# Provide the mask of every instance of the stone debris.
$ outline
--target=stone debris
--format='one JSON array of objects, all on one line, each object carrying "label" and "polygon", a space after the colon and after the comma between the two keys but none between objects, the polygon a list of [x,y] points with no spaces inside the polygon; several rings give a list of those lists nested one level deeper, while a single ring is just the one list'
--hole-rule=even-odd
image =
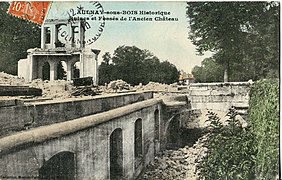
[{"label": "stone debris", "polygon": [[29,83],[25,82],[25,80],[16,76],[8,74],[4,72],[0,72],[0,85],[26,86],[42,89],[43,93],[42,94],[42,98],[57,99],[63,99],[70,98],[73,96],[79,97],[77,96],[92,95],[96,95],[96,92],[103,94],[112,93],[128,92],[139,91],[155,91],[160,93],[154,93],[158,96],[165,95],[161,93],[177,91],[177,84],[173,84],[169,85],[156,82],[149,82],[148,84],[144,85],[141,83],[137,86],[134,87],[124,81],[120,79],[112,81],[106,86],[99,86],[97,91],[95,89],[95,93],[90,93],[89,88],[81,90],[74,87],[70,81],[60,80],[49,81],[47,80],[36,79]]},{"label": "stone debris", "polygon": [[19,77],[8,74],[4,72],[0,72],[0,84],[5,85],[11,85],[16,86],[25,85],[25,80],[23,78],[19,78]]},{"label": "stone debris", "polygon": [[36,79],[29,83],[25,82],[25,80],[16,76],[11,75],[4,72],[0,72],[0,85],[4,85],[21,86],[27,86],[33,88],[37,88],[42,89],[42,97],[44,98],[48,97],[49,98],[67,98],[71,96],[71,93],[74,89],[70,82],[62,80],[50,81],[44,80],[46,81],[44,81],[40,79]]},{"label": "stone debris", "polygon": [[203,135],[205,136],[200,137],[193,146],[187,146],[180,148],[176,150],[166,150],[160,154],[155,158],[154,162],[150,163],[144,173],[140,179],[157,180],[194,180],[199,179],[199,173],[196,168],[202,158],[206,155],[207,149],[206,147],[203,147],[203,142],[207,139],[207,135]]},{"label": "stone debris", "polygon": [[105,91],[108,92],[119,92],[125,90],[129,90],[133,88],[126,82],[120,79],[112,81],[107,85],[107,86]]},{"label": "stone debris", "polygon": [[[211,124],[205,120],[209,119],[206,115],[209,111],[204,109],[199,117],[192,118],[186,126],[187,132],[191,132],[185,134],[186,138],[181,137],[189,141],[185,142],[185,146],[177,149],[178,150],[166,150],[162,152],[155,158],[154,162],[150,163],[147,167],[144,173],[140,179],[155,180],[196,180],[200,179],[199,172],[196,167],[206,154],[207,150],[204,146],[204,142],[208,139],[209,133],[208,129],[205,129]],[[221,118],[221,122],[225,122],[228,118],[225,112],[217,111],[213,111]]]},{"label": "stone debris", "polygon": [[78,87],[70,94],[73,96],[94,96],[98,94],[98,92],[97,88],[92,87],[88,86],[84,86],[82,87]]},{"label": "stone debris", "polygon": [[157,82],[149,82],[149,83],[145,85],[139,84],[139,85],[134,87],[134,89],[136,89],[138,91],[150,90],[157,91],[162,91],[166,92],[177,91],[177,84],[171,84],[171,85],[159,83]]},{"label": "stone debris", "polygon": [[40,79],[34,79],[29,85],[30,87],[34,87],[42,89],[43,93],[42,92],[42,97],[44,98],[48,97],[49,98],[59,98],[63,99],[71,97],[71,93],[75,90],[75,87],[71,85],[71,82],[63,80],[59,80],[51,81],[46,80],[44,81]]}]

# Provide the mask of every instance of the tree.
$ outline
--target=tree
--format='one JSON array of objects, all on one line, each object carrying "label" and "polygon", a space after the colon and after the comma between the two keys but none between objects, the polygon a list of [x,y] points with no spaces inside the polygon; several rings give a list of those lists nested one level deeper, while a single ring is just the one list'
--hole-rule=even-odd
[{"label": "tree", "polygon": [[131,84],[138,84],[143,81],[144,74],[142,72],[142,68],[143,62],[147,55],[145,52],[138,48],[134,46],[120,46],[115,50],[112,58],[115,69],[114,75],[117,79],[121,79]]},{"label": "tree", "polygon": [[[190,32],[189,37],[197,47],[197,51],[201,54],[206,51],[210,51],[214,52],[214,59],[225,67],[232,80],[248,80],[243,78],[251,78],[256,79],[267,76],[268,72],[272,70],[276,72],[279,70],[278,64],[279,60],[279,45],[278,41],[279,33],[279,3],[275,2],[187,2],[187,15],[190,25]],[[244,76],[236,76],[241,71],[245,69]]]},{"label": "tree", "polygon": [[179,75],[179,73],[175,65],[174,65],[167,61],[163,61],[165,62],[161,62],[159,66],[159,71],[158,71],[160,75],[160,81],[157,82],[159,82],[169,84],[173,83],[177,81],[178,81]]},{"label": "tree", "polygon": [[121,79],[133,85],[136,85],[140,83],[145,84],[151,81],[165,83],[169,84],[178,81],[179,74],[177,68],[172,64],[167,61],[162,62],[148,50],[142,50],[137,47],[133,46],[120,46],[114,51],[113,58],[108,52],[103,55],[103,61],[100,66],[99,69],[100,84],[108,83],[112,80]]},{"label": "tree", "polygon": [[211,58],[207,58],[203,60],[201,64],[201,67],[197,66],[196,66],[192,69],[192,73],[194,77],[196,82],[220,82],[223,78],[223,74],[224,70],[223,66],[215,61],[215,60]]},{"label": "tree", "polygon": [[197,66],[193,67],[192,72],[194,79],[195,77],[195,82],[196,82],[200,83],[205,82],[205,75],[203,69],[203,67],[195,65]]},{"label": "tree", "polygon": [[102,57],[103,60],[100,66],[99,67],[99,84],[103,84],[108,83],[112,80],[113,80],[112,76],[113,70],[113,66],[114,65],[110,64],[111,58],[111,56],[109,52],[106,52]]},{"label": "tree", "polygon": [[57,66],[57,79],[66,79],[66,75],[67,77],[66,72],[63,67],[62,62],[59,62]]},{"label": "tree", "polygon": [[1,30],[0,39],[0,52],[1,56],[0,61],[0,71],[4,71],[8,73],[15,74],[17,73],[17,62],[19,59],[26,58],[27,54],[27,49],[41,46],[40,45],[40,26],[28,21],[20,19],[6,13],[10,4],[6,2],[0,2],[0,32]]}]

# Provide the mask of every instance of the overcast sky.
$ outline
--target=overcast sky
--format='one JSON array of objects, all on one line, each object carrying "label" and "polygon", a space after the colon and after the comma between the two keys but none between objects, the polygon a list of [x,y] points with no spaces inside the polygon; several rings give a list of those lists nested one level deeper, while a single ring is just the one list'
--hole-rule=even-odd
[{"label": "overcast sky", "polygon": [[[146,17],[154,19],[151,21],[105,21],[105,26],[101,35],[94,43],[88,46],[88,47],[102,50],[98,62],[102,61],[102,56],[105,52],[109,52],[112,54],[117,47],[122,45],[135,46],[139,47],[141,49],[147,49],[150,51],[162,61],[167,60],[176,65],[179,70],[183,70],[187,72],[191,72],[191,70],[195,65],[199,65],[203,59],[210,56],[210,52],[203,56],[198,56],[194,47],[188,38],[188,24],[186,16],[186,3],[181,1],[175,2],[125,2],[107,2],[103,1],[99,3],[103,6],[104,11],[137,11],[137,15],[105,15],[105,17],[110,18],[114,17],[120,19],[122,16],[128,19],[130,17],[140,17],[138,18]],[[50,11],[49,9],[48,19],[55,18],[67,18],[68,16],[66,12],[70,12],[70,8],[77,12],[77,8],[80,4],[84,10],[98,10],[94,5],[88,2],[53,2]],[[140,15],[139,11],[158,11],[171,12],[167,17],[179,19],[177,21],[155,21],[154,17],[163,17],[159,15]],[[97,32],[101,21],[89,20],[91,28],[86,31],[86,39],[94,36]],[[88,15],[83,15],[87,17]]]}]

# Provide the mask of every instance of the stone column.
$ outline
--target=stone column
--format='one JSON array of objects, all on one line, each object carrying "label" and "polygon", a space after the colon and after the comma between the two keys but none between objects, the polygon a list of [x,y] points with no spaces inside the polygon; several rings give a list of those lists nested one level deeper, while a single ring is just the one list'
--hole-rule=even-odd
[{"label": "stone column", "polygon": [[54,44],[58,42],[58,29],[57,25],[54,25],[54,40],[53,44],[54,48],[57,46]]},{"label": "stone column", "polygon": [[55,44],[57,36],[57,34],[55,33],[57,33],[55,24],[51,26],[50,29],[50,42],[51,48],[55,48]]},{"label": "stone column", "polygon": [[85,59],[84,54],[85,53],[81,53],[79,57],[80,57],[79,62],[80,60],[80,73],[79,77],[81,78],[84,77],[85,71],[84,69],[85,63],[84,57]]},{"label": "stone column", "polygon": [[67,24],[67,28],[68,34],[67,32],[68,36],[65,37],[66,43],[66,47],[71,48],[72,46],[73,31],[71,24]]},{"label": "stone column", "polygon": [[79,45],[80,37],[79,39],[80,34],[80,30],[79,23],[78,25],[77,23],[73,25],[72,28],[72,36],[73,38],[72,43],[72,47],[78,48],[81,46]]},{"label": "stone column", "polygon": [[84,33],[83,30],[84,32],[82,24],[80,21],[79,32],[79,48],[83,48],[84,46]]},{"label": "stone column", "polygon": [[41,26],[41,48],[44,49],[45,49],[45,43],[46,35],[45,30],[45,26]]},{"label": "stone column", "polygon": [[92,49],[92,51],[95,55],[95,59],[94,62],[95,60],[94,64],[95,62],[94,67],[94,75],[93,79],[94,85],[98,85],[98,79],[99,81],[98,72],[98,56],[100,52],[100,50],[94,49]]},{"label": "stone column", "polygon": [[28,54],[27,59],[28,59],[29,67],[29,74],[28,81],[30,82],[34,79],[34,75],[35,73],[33,72],[37,70],[33,68],[34,66],[34,62],[33,55],[32,54]]},{"label": "stone column", "polygon": [[55,80],[57,80],[57,64],[55,60],[51,60],[50,62],[49,60],[50,68],[50,81]]},{"label": "stone column", "polygon": [[67,69],[67,80],[70,81],[74,76],[74,65],[79,59],[79,55],[78,57],[76,56],[72,56],[69,60],[68,58],[68,62],[66,59]]},{"label": "stone column", "polygon": [[73,67],[72,69],[73,63],[72,61],[66,61],[67,67],[67,81],[70,81],[72,79],[73,69],[72,71]]}]

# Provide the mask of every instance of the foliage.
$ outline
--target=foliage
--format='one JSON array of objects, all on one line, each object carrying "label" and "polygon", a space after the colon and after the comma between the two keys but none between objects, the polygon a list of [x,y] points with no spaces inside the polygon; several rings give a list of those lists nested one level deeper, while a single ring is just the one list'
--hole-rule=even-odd
[{"label": "foliage", "polygon": [[113,74],[113,66],[114,65],[110,64],[111,58],[111,56],[109,52],[107,52],[102,56],[103,62],[100,64],[99,69],[99,84],[109,83],[110,81],[114,79]]},{"label": "foliage", "polygon": [[121,79],[133,85],[136,85],[140,83],[146,84],[151,81],[170,84],[178,81],[179,74],[177,68],[172,64],[167,61],[162,62],[148,50],[142,50],[137,47],[133,46],[119,46],[114,52],[112,57],[108,52],[103,55],[103,61],[99,68],[99,78],[100,80],[99,84],[109,83],[112,80]]},{"label": "foliage", "polygon": [[215,60],[211,58],[207,58],[203,60],[200,67],[199,66],[195,66],[192,70],[192,73],[195,79],[195,82],[218,82],[222,81],[223,77],[224,68],[219,63],[215,62]]},{"label": "foliage", "polygon": [[0,71],[5,71],[6,73],[17,74],[17,62],[19,59],[26,58],[27,54],[27,49],[41,46],[40,45],[40,29],[39,25],[14,17],[11,15],[7,14],[8,6],[9,8],[9,3],[5,2],[0,2],[0,32],[1,30],[0,39],[0,52],[1,56],[0,61]]},{"label": "foliage", "polygon": [[243,129],[235,118],[236,112],[232,111],[228,112],[229,120],[228,126],[223,126],[216,114],[212,112],[208,112],[208,117],[212,127],[213,127],[212,132],[205,144],[208,149],[208,153],[200,163],[200,177],[207,179],[277,179],[279,172],[279,107],[279,79],[264,79],[256,82],[255,86],[251,90],[250,108],[249,117],[249,126]]},{"label": "foliage", "polygon": [[66,72],[63,67],[62,62],[59,62],[57,66],[57,79],[66,79],[67,74],[66,73]]},{"label": "foliage", "polygon": [[191,39],[193,44],[197,46],[197,51],[201,54],[206,51],[210,51],[214,52],[213,58],[227,69],[230,77],[229,80],[235,81],[252,79],[255,80],[266,77],[274,77],[278,75],[279,69],[279,19],[280,7],[278,2],[263,2],[187,2],[187,15],[190,25],[190,30],[189,39]]},{"label": "foliage", "polygon": [[231,109],[227,115],[229,116],[228,125],[226,126],[221,123],[220,118],[219,119],[216,113],[210,112],[207,114],[212,127],[212,131],[209,137],[205,142],[205,145],[208,149],[207,155],[203,158],[198,167],[200,171],[200,177],[209,180],[220,179],[224,180],[235,179],[254,179],[254,156],[256,153],[254,148],[254,137],[249,128],[250,127],[242,128],[240,122],[234,117],[237,115],[235,111]]},{"label": "foliage", "polygon": [[257,82],[251,92],[250,107],[250,122],[252,126],[252,131],[255,135],[258,141],[255,145],[258,151],[256,158],[256,168],[255,170],[257,175],[266,179],[274,179],[279,173],[279,108],[279,81],[276,79],[268,80],[261,80]]}]

